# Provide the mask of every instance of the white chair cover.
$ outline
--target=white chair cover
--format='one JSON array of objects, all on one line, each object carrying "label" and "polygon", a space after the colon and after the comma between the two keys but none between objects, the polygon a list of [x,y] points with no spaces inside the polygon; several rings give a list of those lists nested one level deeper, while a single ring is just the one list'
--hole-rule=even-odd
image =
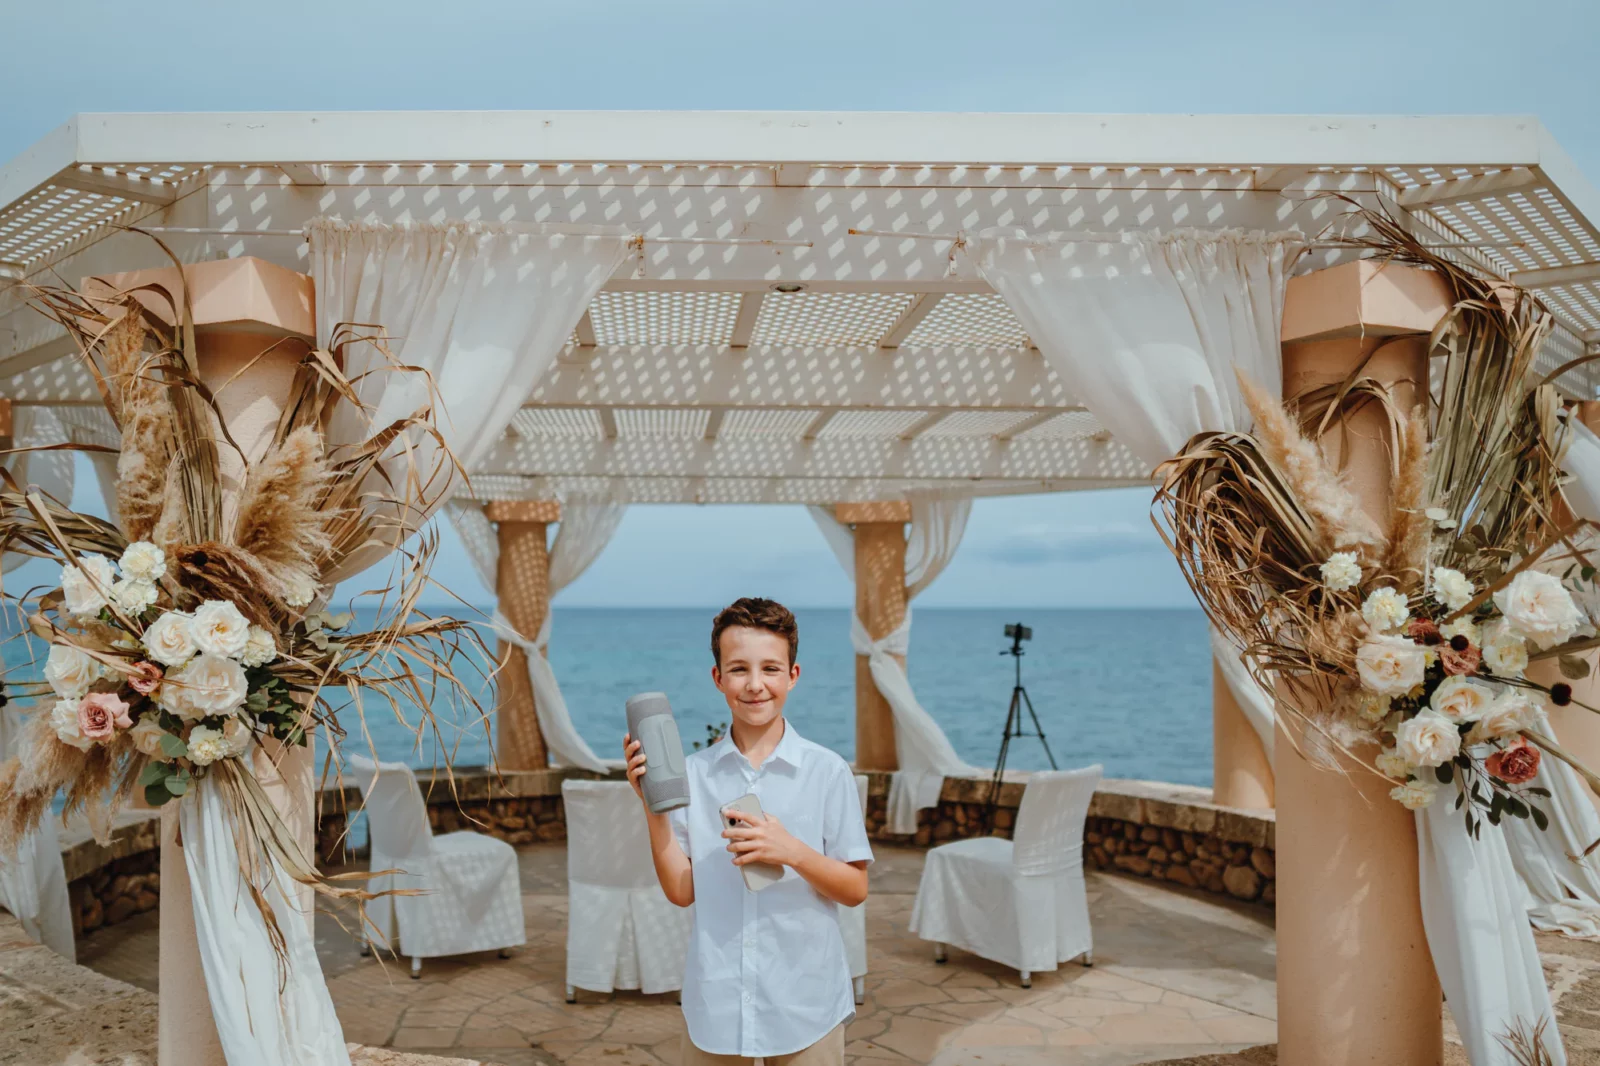
[{"label": "white chair cover", "polygon": [[[573,766],[604,773],[608,768],[577,732],[547,654],[554,611],[547,611],[539,632],[532,641],[516,630],[497,608],[491,623],[497,636],[523,651],[534,696],[535,712],[553,765]],[[552,602],[557,593],[575,581],[600,555],[622,519],[626,505],[599,498],[574,497],[562,502],[562,515],[550,556],[549,595]],[[495,531],[478,501],[459,499],[451,501],[447,512],[487,590],[496,590],[499,547]]]},{"label": "white chair cover", "polygon": [[505,841],[466,830],[434,837],[429,827],[426,808],[412,769],[403,763],[378,762],[352,754],[345,761],[361,787],[368,821],[372,871],[395,869],[403,872],[371,878],[370,890],[423,889],[424,894],[381,897],[368,903],[367,914],[381,938],[379,945],[414,958],[429,958],[520,946],[526,942],[516,851]]},{"label": "white chair cover", "polygon": [[[838,921],[852,978],[856,980],[863,978],[868,971],[866,936],[866,901],[855,907],[836,907]],[[860,807],[864,815],[867,805],[868,779],[866,775],[855,775]]]},{"label": "white chair cover", "polygon": [[[873,682],[890,706],[894,721],[898,769],[892,774],[886,824],[889,832],[903,835],[917,832],[917,811],[937,805],[944,778],[977,772],[957,755],[943,730],[918,701],[902,664],[894,657],[907,655],[912,614],[910,607],[898,628],[874,642],[859,617],[852,613],[851,639],[855,654],[867,657]],[[953,557],[962,537],[971,506],[971,498],[950,498],[919,494],[912,497],[912,528],[907,547],[906,586],[908,600],[931,584]],[[848,575],[854,580],[854,535],[827,508],[811,506],[807,509]]]},{"label": "white chair cover", "polygon": [[569,892],[566,985],[607,994],[619,988],[658,993],[682,989],[692,913],[669,902],[660,887],[652,862],[648,830],[640,802],[628,783],[609,781],[567,781],[561,786],[566,817]]},{"label": "white chair cover", "polygon": [[1082,862],[1083,831],[1088,808],[1103,771],[1097,765],[1082,769],[1036,773],[1030,776],[1017,817],[1013,841],[993,836],[957,841],[928,851],[909,927],[921,939],[951,945],[1023,972],[1051,971],[1061,963],[1093,950]]}]

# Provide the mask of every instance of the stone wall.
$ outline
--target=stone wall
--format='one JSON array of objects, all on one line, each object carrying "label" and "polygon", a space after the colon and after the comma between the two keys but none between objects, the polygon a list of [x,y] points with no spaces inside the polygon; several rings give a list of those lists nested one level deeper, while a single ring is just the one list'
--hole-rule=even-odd
[{"label": "stone wall", "polygon": [[152,850],[115,860],[85,876],[68,883],[75,938],[107,925],[115,925],[141,913],[155,909],[159,903],[160,880],[159,869],[159,851]]}]

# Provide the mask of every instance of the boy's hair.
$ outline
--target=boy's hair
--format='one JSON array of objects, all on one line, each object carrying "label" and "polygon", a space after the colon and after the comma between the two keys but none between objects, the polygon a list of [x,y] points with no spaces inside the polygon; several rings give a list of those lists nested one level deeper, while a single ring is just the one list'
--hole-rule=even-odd
[{"label": "boy's hair", "polygon": [[797,661],[798,639],[798,627],[793,613],[781,604],[770,599],[745,597],[739,599],[719,612],[714,620],[711,637],[711,646],[716,664],[720,667],[720,637],[726,629],[737,626],[769,631],[786,639],[789,647],[789,662],[791,666]]}]

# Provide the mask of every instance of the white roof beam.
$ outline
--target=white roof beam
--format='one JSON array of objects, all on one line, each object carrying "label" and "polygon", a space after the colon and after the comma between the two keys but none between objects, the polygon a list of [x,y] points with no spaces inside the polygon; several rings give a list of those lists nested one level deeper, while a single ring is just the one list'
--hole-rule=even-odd
[{"label": "white roof beam", "polygon": [[1053,411],[1039,411],[995,434],[994,439],[1002,441],[1011,440],[1028,431],[1056,417],[1059,412]]},{"label": "white roof beam", "polygon": [[817,440],[824,427],[829,423],[838,412],[837,409],[821,411],[812,419],[803,432],[801,439],[808,442]]},{"label": "white roof beam", "polygon": [[[471,495],[478,499],[551,499],[575,492],[604,495],[616,500],[633,503],[758,504],[834,504],[842,502],[903,501],[909,492],[932,487],[930,482],[889,479],[805,478],[692,478],[669,475],[651,475],[628,478],[556,478],[476,475],[471,481]],[[1125,487],[1130,483],[1121,479],[1055,479],[967,482],[962,494],[978,497],[1049,493]]]},{"label": "white roof beam", "polygon": [[764,301],[765,293],[760,291],[748,291],[741,294],[739,305],[729,342],[731,348],[746,349],[749,345]]},{"label": "white roof beam", "polygon": [[937,305],[942,298],[942,293],[923,293],[913,298],[886,333],[880,339],[877,346],[881,349],[897,349]]},{"label": "white roof beam", "polygon": [[955,412],[948,410],[929,412],[908,427],[899,435],[899,439],[903,441],[915,440],[936,425],[951,416]]},{"label": "white roof beam", "polygon": [[160,206],[170,205],[177,200],[177,188],[175,183],[158,182],[94,170],[84,170],[74,167],[61,172],[51,180],[51,184],[66,188]]},{"label": "white roof beam", "polygon": [[322,164],[288,162],[277,164],[278,168],[296,185],[305,186],[319,186],[327,184],[327,168]]},{"label": "white roof beam", "polygon": [[727,414],[727,408],[719,408],[709,411],[703,438],[709,441],[717,439]]},{"label": "white roof beam", "polygon": [[615,411],[611,408],[606,407],[597,409],[597,414],[601,423],[603,435],[607,441],[616,441],[619,435]]},{"label": "white roof beam", "polygon": [[1532,188],[1544,182],[1538,172],[1525,166],[1494,173],[1430,184],[1402,190],[1395,200],[1402,208],[1416,208],[1438,203],[1459,203],[1479,200],[1502,193]]},{"label": "white roof beam", "polygon": [[1589,261],[1570,265],[1511,272],[1509,279],[1512,283],[1527,288],[1549,288],[1578,283],[1600,280],[1600,261]]}]

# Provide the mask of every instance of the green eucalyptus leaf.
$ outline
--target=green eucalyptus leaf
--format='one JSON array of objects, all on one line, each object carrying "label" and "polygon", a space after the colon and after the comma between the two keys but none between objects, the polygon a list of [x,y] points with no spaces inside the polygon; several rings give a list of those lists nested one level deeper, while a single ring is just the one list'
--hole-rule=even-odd
[{"label": "green eucalyptus leaf", "polygon": [[148,786],[164,779],[172,772],[169,764],[157,761],[148,762],[140,773],[137,783],[141,786]]},{"label": "green eucalyptus leaf", "polygon": [[1530,807],[1531,816],[1537,828],[1541,831],[1547,830],[1549,823],[1548,818],[1544,811],[1536,807]]},{"label": "green eucalyptus leaf", "polygon": [[187,744],[181,737],[168,733],[161,736],[160,745],[163,753],[173,758],[187,757],[188,751]]},{"label": "green eucalyptus leaf", "polygon": [[190,784],[190,779],[185,775],[175,774],[166,778],[164,784],[165,790],[173,796],[182,796],[187,792]]},{"label": "green eucalyptus leaf", "polygon": [[170,801],[173,797],[162,782],[158,782],[147,785],[144,790],[145,802],[152,807],[160,807]]}]

